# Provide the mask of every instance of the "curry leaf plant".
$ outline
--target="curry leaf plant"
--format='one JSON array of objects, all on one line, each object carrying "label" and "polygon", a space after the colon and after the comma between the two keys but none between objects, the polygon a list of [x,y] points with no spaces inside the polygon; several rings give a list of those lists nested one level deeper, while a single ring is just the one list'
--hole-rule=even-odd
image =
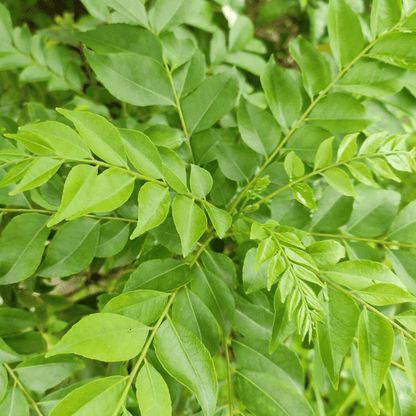
[{"label": "curry leaf plant", "polygon": [[[82,0],[82,13],[49,19],[37,17],[28,27],[11,1],[0,5],[0,240],[0,416],[157,416],[182,415],[217,416],[248,415],[267,416],[416,415],[416,392],[416,3],[412,0],[273,0],[253,6],[253,2],[218,0]],[[277,29],[284,19],[302,22],[293,36]],[[274,30],[281,41],[274,43],[264,35]]]}]

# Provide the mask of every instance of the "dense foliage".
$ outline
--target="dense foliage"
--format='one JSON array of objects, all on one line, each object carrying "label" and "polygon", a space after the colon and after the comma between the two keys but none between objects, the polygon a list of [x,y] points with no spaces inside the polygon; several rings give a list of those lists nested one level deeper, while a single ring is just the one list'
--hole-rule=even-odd
[{"label": "dense foliage", "polygon": [[74,16],[69,9],[54,19],[35,1],[5,1],[0,6],[0,211],[0,416],[91,416],[248,415],[267,416],[416,415],[416,207],[415,178],[416,76],[416,0],[272,0],[264,2],[233,0],[84,0]]}]

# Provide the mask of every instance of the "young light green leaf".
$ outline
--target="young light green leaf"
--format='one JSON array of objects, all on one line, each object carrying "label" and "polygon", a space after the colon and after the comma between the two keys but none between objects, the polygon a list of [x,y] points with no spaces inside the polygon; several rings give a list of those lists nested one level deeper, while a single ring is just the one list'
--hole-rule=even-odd
[{"label": "young light green leaf", "polygon": [[24,175],[22,179],[19,183],[9,194],[14,195],[37,187],[43,184],[49,180],[55,173],[60,167],[63,161],[44,157],[34,160],[29,167]]},{"label": "young light green leaf", "polygon": [[369,401],[376,413],[379,413],[379,403],[380,391],[389,367],[394,345],[394,332],[391,325],[387,319],[371,311],[364,309],[361,314],[359,323],[358,346],[359,358],[363,381],[366,394]]},{"label": "young light green leaf", "polygon": [[198,206],[194,200],[182,195],[176,195],[172,205],[172,211],[173,219],[181,240],[183,257],[185,257],[191,252],[193,247],[204,233],[207,226],[207,220],[204,211],[200,208]]},{"label": "young light green leaf", "polygon": [[242,138],[247,145],[258,153],[265,155],[271,154],[278,144],[280,140],[281,134],[280,126],[279,125],[270,113],[252,104],[243,97],[240,100],[240,104],[237,115],[238,127]]},{"label": "young light green leaf", "polygon": [[206,170],[198,166],[191,164],[190,184],[191,190],[194,195],[199,198],[204,198],[211,191],[213,184],[213,180],[211,174]]},{"label": "young light green leaf", "polygon": [[337,161],[340,161],[349,159],[353,157],[357,149],[356,139],[357,139],[359,133],[353,133],[355,134],[350,134],[345,136],[341,142],[339,147],[338,150],[337,157]]},{"label": "young light green leaf", "polygon": [[65,182],[61,204],[57,212],[48,223],[49,228],[65,219],[74,218],[83,214],[81,214],[86,207],[90,198],[94,192],[98,168],[88,165],[77,165],[71,169]]},{"label": "young light green leaf", "polygon": [[382,34],[393,27],[397,23],[400,21],[402,14],[402,2],[399,0],[374,0],[371,10],[371,30],[374,39],[377,36]]},{"label": "young light green leaf", "polygon": [[333,155],[332,150],[332,146],[333,138],[329,138],[329,139],[324,140],[320,145],[316,154],[315,159],[314,166],[314,170],[318,170],[327,166],[331,163]]},{"label": "young light green leaf", "polygon": [[294,179],[299,178],[303,176],[305,171],[304,165],[300,158],[296,155],[296,153],[292,151],[292,152],[288,153],[284,161],[284,167],[286,172],[290,179]]},{"label": "young light green leaf", "polygon": [[164,379],[150,363],[146,360],[136,379],[135,386],[136,384],[136,395],[140,410],[142,416],[170,416],[172,412],[171,400],[168,387]]},{"label": "young light green leaf", "polygon": [[338,388],[340,370],[344,358],[347,353],[356,333],[360,312],[358,306],[350,297],[335,289],[328,287],[327,298],[320,294],[320,300],[325,312],[323,316],[323,322],[317,322],[317,331],[319,343],[319,349],[322,361],[328,373],[328,375],[335,389]]},{"label": "young light green leaf", "polygon": [[214,365],[209,353],[197,337],[179,324],[169,319],[164,322],[157,331],[154,341],[155,350],[159,360],[168,373],[192,391],[196,396],[203,410],[205,416],[210,416],[214,413],[217,397],[217,379]]},{"label": "young light green leaf", "polygon": [[72,129],[64,124],[53,121],[47,121],[36,124],[31,124],[20,127],[20,131],[28,132],[41,137],[42,139],[47,141],[53,148],[58,156],[68,159],[78,159],[91,158],[91,154],[90,151],[79,135]]},{"label": "young light green leaf", "polygon": [[46,256],[38,270],[38,274],[43,277],[62,277],[72,275],[81,271],[89,265],[94,257],[99,235],[99,222],[90,218],[81,218],[65,224],[59,229],[48,248]]},{"label": "young light green leaf", "polygon": [[283,273],[286,269],[286,264],[283,258],[280,254],[276,254],[271,260],[268,267],[267,289],[269,291],[270,291],[272,286],[275,282],[279,275]]},{"label": "young light green leaf", "polygon": [[97,313],[86,316],[73,326],[51,350],[46,354],[46,358],[60,354],[66,354],[73,353],[88,358],[107,362],[126,361],[131,359],[138,355],[142,348],[146,340],[148,332],[148,327],[137,321],[126,317],[110,313]]},{"label": "young light green leaf", "polygon": [[3,178],[0,182],[0,188],[13,184],[20,180],[26,173],[32,162],[29,160],[27,161],[23,161],[11,167],[11,168]]},{"label": "young light green leaf", "polygon": [[260,79],[265,94],[270,108],[274,116],[286,133],[297,118],[302,107],[302,96],[296,84],[290,76],[281,68],[276,65],[273,58],[271,59],[264,69]]},{"label": "young light green leaf", "polygon": [[121,376],[112,376],[95,380],[75,389],[65,396],[53,409],[49,416],[89,416],[95,413],[104,416],[112,416],[116,409],[121,396],[127,382],[126,378]]},{"label": "young light green leaf", "polygon": [[268,264],[267,262],[261,265],[257,271],[256,266],[258,249],[252,248],[247,252],[244,260],[243,269],[243,285],[245,293],[251,293],[263,288],[267,288],[268,278]]},{"label": "young light green leaf", "polygon": [[312,189],[311,188],[307,183],[299,183],[294,185],[291,189],[293,194],[297,201],[309,208],[313,210],[317,208]]},{"label": "young light green leaf", "polygon": [[289,44],[289,50],[292,56],[301,68],[303,83],[308,93],[311,98],[318,94],[326,88],[332,79],[332,75],[329,63],[321,53],[310,43],[300,36],[299,36]]},{"label": "young light green leaf", "polygon": [[42,355],[38,355],[27,360],[17,366],[15,370],[19,378],[25,386],[32,390],[43,394],[46,390],[55,386],[67,378],[74,372],[84,368],[84,364],[83,361],[76,357],[64,355],[46,358]]},{"label": "young light green leaf", "polygon": [[360,290],[377,283],[389,283],[400,287],[406,289],[403,284],[396,275],[389,270],[386,266],[380,263],[368,260],[349,260],[337,264],[323,273],[335,282],[354,290]]},{"label": "young light green leaf", "polygon": [[233,108],[239,92],[238,81],[233,71],[225,71],[208,78],[204,81],[190,94],[180,101],[187,129],[190,135],[199,131],[209,128],[217,121],[224,116]]},{"label": "young light green leaf", "polygon": [[45,246],[49,233],[46,223],[49,217],[44,215],[33,213],[26,213],[14,217],[7,225],[4,229],[0,238],[0,285],[10,284],[21,281],[29,277],[35,272],[41,261]]},{"label": "young light green leaf", "polygon": [[9,389],[3,402],[0,406],[0,414],[10,416],[29,416],[29,408],[23,393],[20,388],[15,385]]},{"label": "young light green leaf", "polygon": [[172,316],[174,320],[196,335],[201,341],[210,353],[212,357],[217,352],[219,344],[220,338],[217,321],[210,310],[201,299],[186,287],[177,295],[177,296],[173,305]]},{"label": "young light green leaf", "polygon": [[169,211],[170,201],[169,189],[154,183],[148,182],[141,187],[138,197],[138,219],[137,226],[129,238],[134,239],[147,231],[160,225],[166,218]]},{"label": "young light green leaf", "polygon": [[255,371],[237,371],[237,391],[242,402],[249,410],[255,414],[260,414],[266,416],[283,416],[288,415],[313,416],[314,412],[304,397],[291,387],[282,381],[269,374]]},{"label": "young light green leaf", "polygon": [[275,241],[272,237],[269,237],[261,242],[258,247],[257,250],[256,254],[255,271],[257,272],[262,264],[273,257],[278,249],[278,246]]},{"label": "young light green leaf", "polygon": [[84,50],[89,63],[99,79],[112,95],[120,100],[133,105],[139,106],[162,105],[174,105],[175,102],[170,81],[164,68],[160,63],[149,57],[141,56],[131,53],[105,54],[97,54],[88,50]]},{"label": "young light green leaf", "polygon": [[337,191],[346,196],[357,196],[349,176],[344,171],[338,168],[331,168],[320,174],[325,178],[325,179],[330,186]]},{"label": "young light green leaf", "polygon": [[209,204],[205,204],[204,207],[209,217],[209,218],[213,225],[220,238],[224,238],[226,233],[232,225],[232,218],[230,214],[226,211]]},{"label": "young light green leaf", "polygon": [[193,277],[191,273],[189,273],[189,267],[186,263],[173,259],[153,259],[143,263],[134,271],[125,285],[124,292],[127,292],[140,289],[148,289],[160,291],[170,291],[178,288],[190,282]]},{"label": "young light green leaf", "polygon": [[102,212],[111,211],[123,205],[128,199],[133,191],[134,185],[134,177],[124,170],[112,167],[106,170],[96,178],[93,194],[89,197],[87,206],[84,210],[68,217],[69,220],[88,213],[91,212]]},{"label": "young light green leaf", "polygon": [[340,69],[350,62],[360,53],[363,48],[364,40],[360,22],[357,15],[353,11],[348,3],[344,0],[330,0],[328,14],[328,29],[331,48],[336,60],[339,69]]},{"label": "young light green leaf", "polygon": [[84,141],[92,151],[105,161],[116,166],[127,166],[125,151],[124,146],[117,128],[103,117],[93,113],[85,111],[74,111],[58,108],[57,111],[73,122],[79,133]]},{"label": "young light green leaf", "polygon": [[128,158],[137,170],[142,173],[156,179],[163,178],[163,170],[162,161],[156,147],[153,143],[144,133],[137,131],[126,129],[119,129],[120,134],[124,144]]},{"label": "young light green leaf", "polygon": [[150,290],[137,290],[121,294],[110,300],[103,309],[101,312],[122,315],[140,322],[146,325],[153,323],[160,317],[165,307],[166,307],[168,295],[166,293]]},{"label": "young light green leaf", "polygon": [[403,326],[413,332],[416,332],[416,311],[414,310],[408,310],[406,311],[401,313],[395,317],[396,320],[400,322]]}]

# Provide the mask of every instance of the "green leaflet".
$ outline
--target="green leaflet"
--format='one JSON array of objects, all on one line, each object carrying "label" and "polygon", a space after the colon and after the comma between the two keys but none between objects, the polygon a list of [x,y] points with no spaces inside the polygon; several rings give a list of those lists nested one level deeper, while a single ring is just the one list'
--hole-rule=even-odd
[{"label": "green leaflet", "polygon": [[25,173],[23,177],[19,183],[9,194],[14,195],[37,187],[43,184],[49,180],[60,167],[62,163],[62,161],[44,157],[42,157],[33,161]]},{"label": "green leaflet", "polygon": [[218,208],[212,205],[205,204],[204,207],[217,233],[220,238],[224,238],[226,233],[232,225],[232,218],[230,214],[226,211]]},{"label": "green leaflet", "polygon": [[23,393],[17,386],[15,386],[9,389],[3,402],[0,406],[0,413],[9,416],[29,416],[29,408]]},{"label": "green leaflet", "polygon": [[201,256],[202,263],[207,270],[215,274],[219,277],[231,288],[235,286],[236,278],[236,271],[233,263],[229,256],[227,256],[221,253],[208,252],[204,252]]},{"label": "green leaflet", "polygon": [[71,328],[57,344],[46,354],[46,358],[60,354],[74,353],[89,358],[107,362],[124,361],[128,360],[138,355],[147,337],[148,331],[148,327],[130,318],[110,313],[96,313],[85,317]]},{"label": "green leaflet", "polygon": [[125,285],[124,292],[141,289],[148,289],[162,291],[168,291],[176,289],[190,282],[193,277],[189,272],[189,267],[186,263],[173,259],[153,259],[141,264],[141,265],[134,271]]},{"label": "green leaflet", "polygon": [[311,99],[325,89],[332,80],[332,76],[329,63],[321,53],[311,44],[301,37],[298,37],[290,43],[289,48],[291,54],[301,68],[303,83]]},{"label": "green leaflet", "polygon": [[192,291],[202,300],[212,313],[220,326],[221,326],[226,334],[230,333],[235,314],[235,303],[230,290],[224,282],[223,280],[213,273],[203,268],[198,268],[193,273],[193,278],[191,284]]},{"label": "green leaflet", "polygon": [[140,189],[138,197],[139,208],[138,209],[138,221],[137,226],[129,238],[133,239],[139,236],[145,232],[160,225],[166,218],[169,211],[170,201],[169,189],[161,186],[154,183],[148,182]]},{"label": "green leaflet", "polygon": [[191,252],[193,247],[204,233],[207,226],[207,220],[205,214],[201,208],[200,209],[194,200],[182,195],[177,195],[172,204],[172,209],[173,219],[181,240],[182,250],[183,256],[186,257]]},{"label": "green leaflet", "polygon": [[109,122],[104,118],[96,114],[84,111],[71,111],[63,109],[58,109],[58,111],[71,121],[73,122],[82,138],[91,150],[108,163],[118,166],[126,166],[126,157],[124,147],[118,130]]},{"label": "green leaflet", "polygon": [[40,355],[29,359],[18,365],[15,370],[20,380],[29,388],[40,393],[44,393],[48,389],[55,386],[64,380],[74,372],[84,368],[84,363],[78,358],[65,355],[46,358],[42,355]]},{"label": "green leaflet", "polygon": [[394,219],[387,233],[387,237],[392,240],[396,240],[405,243],[416,244],[416,239],[415,235],[416,225],[415,215],[416,209],[416,203],[413,201],[404,208],[399,213]]},{"label": "green leaflet", "polygon": [[278,144],[280,140],[281,133],[279,124],[275,120],[270,113],[257,107],[246,100],[246,99],[241,98],[238,113],[238,127],[243,140],[248,146],[260,154],[267,155],[271,154]]},{"label": "green leaflet", "polygon": [[127,103],[139,106],[160,105],[174,105],[174,98],[169,79],[163,66],[158,62],[151,58],[131,53],[124,53],[101,55],[85,49],[85,53],[91,66],[98,78],[110,92],[117,98]]},{"label": "green leaflet", "polygon": [[148,27],[148,24],[146,10],[143,4],[140,0],[99,0],[108,6],[112,8],[128,19],[143,26]]},{"label": "green leaflet", "polygon": [[188,191],[187,184],[187,178],[186,171],[184,163],[180,157],[173,151],[165,147],[160,146],[158,149],[162,160],[163,166],[163,175],[166,181],[176,192],[181,193],[185,193]]},{"label": "green leaflet", "polygon": [[188,17],[198,13],[202,5],[201,1],[199,0],[194,1],[190,4],[184,0],[157,0],[155,6],[153,20],[153,25],[156,32],[166,31],[185,22]]},{"label": "green leaflet", "polygon": [[339,68],[340,69],[355,58],[360,53],[363,48],[364,41],[360,22],[357,15],[352,10],[349,4],[344,0],[331,0],[329,5],[328,18],[328,27],[331,49],[334,55]]},{"label": "green leaflet", "polygon": [[385,190],[373,190],[366,187],[358,189],[359,193],[351,216],[347,226],[347,232],[354,235],[368,238],[377,237],[385,232],[397,213],[401,197],[397,192]]},{"label": "green leaflet", "polygon": [[95,253],[99,235],[99,223],[93,219],[87,218],[81,218],[65,224],[64,224],[56,234],[48,248],[46,256],[38,271],[39,275],[45,277],[62,277],[72,275],[81,271],[89,265],[93,259]]},{"label": "green leaflet", "polygon": [[10,284],[21,281],[29,277],[35,272],[41,261],[49,231],[46,225],[48,217],[44,215],[32,213],[26,213],[18,216],[12,219],[10,223],[4,229],[0,238],[0,285]]},{"label": "green leaflet", "polygon": [[260,80],[270,108],[274,116],[286,133],[297,118],[302,107],[302,97],[300,92],[293,80],[286,72],[275,64],[274,60],[271,59],[263,70]]},{"label": "green leaflet", "polygon": [[185,120],[186,125],[189,135],[208,128],[212,126],[217,120],[224,116],[233,108],[239,92],[238,82],[233,71],[225,71],[206,79],[190,94],[180,101]]},{"label": "green leaflet", "polygon": [[335,133],[354,133],[363,130],[375,121],[368,116],[365,107],[357,100],[351,96],[343,93],[333,93],[323,98],[313,109],[307,118],[315,125],[321,127]]},{"label": "green leaflet", "polygon": [[126,151],[127,156],[136,169],[140,172],[153,178],[159,179],[163,177],[163,172],[162,161],[156,147],[150,139],[145,134],[138,131],[123,129],[119,129]]},{"label": "green leaflet", "polygon": [[70,172],[67,177],[64,187],[61,204],[57,212],[48,223],[49,228],[67,218],[73,219],[81,215],[94,191],[98,168],[88,165],[76,165]]},{"label": "green leaflet", "polygon": [[311,416],[314,414],[309,404],[296,390],[269,374],[253,371],[237,371],[237,390],[241,400],[247,407],[251,411],[256,414],[261,414],[267,416],[281,416],[295,414],[301,416]]},{"label": "green leaflet", "polygon": [[121,395],[126,384],[126,378],[119,376],[111,376],[92,381],[76,389],[65,396],[51,412],[49,416],[74,416],[72,415],[87,416],[93,414],[94,412],[104,416],[112,416],[118,404]]},{"label": "green leaflet", "polygon": [[171,401],[168,388],[163,378],[151,364],[146,361],[145,362],[137,377],[135,385],[136,385],[136,394],[142,416],[169,416],[172,414]]},{"label": "green leaflet", "polygon": [[402,2],[397,0],[375,0],[372,6],[371,15],[371,27],[373,38],[385,32],[391,28],[400,21],[402,14]]},{"label": "green leaflet", "polygon": [[100,258],[113,256],[121,251],[125,246],[129,238],[130,231],[130,227],[128,222],[119,221],[115,220],[110,220],[100,226],[99,234],[99,238],[96,249],[95,256]]},{"label": "green leaflet", "polygon": [[[160,327],[157,332],[154,340],[155,350],[159,360],[165,369],[175,378],[191,390],[196,396],[206,416],[211,416],[215,408],[217,393],[217,383],[214,365],[208,352],[196,336],[177,323],[169,319],[164,322]],[[198,357],[197,361],[194,357]]]},{"label": "green leaflet", "polygon": [[150,31],[139,27],[126,24],[112,24],[99,27],[93,30],[82,32],[75,32],[74,36],[95,52],[102,54],[127,53],[133,53],[142,56],[151,58],[163,65],[162,52],[162,46],[158,38]]},{"label": "green leaflet", "polygon": [[384,35],[382,39],[380,39],[370,51],[369,56],[392,65],[398,66],[398,67],[412,70],[416,69],[416,55],[413,50],[409,45],[413,44],[416,38],[416,34],[413,32],[408,32],[404,33],[400,32],[395,32]]},{"label": "green leaflet", "polygon": [[0,365],[0,401],[2,401],[5,396],[7,392],[8,382],[8,376],[6,368],[2,365]]},{"label": "green leaflet", "polygon": [[387,319],[366,309],[364,309],[360,316],[358,342],[358,348],[360,365],[362,373],[364,386],[367,397],[374,410],[379,413],[379,399],[380,391],[389,367],[394,343],[394,332],[390,324]]},{"label": "green leaflet", "polygon": [[110,300],[103,309],[101,312],[121,315],[133,319],[146,325],[153,323],[160,317],[165,307],[166,307],[168,295],[166,293],[150,290],[137,290],[121,294]]},{"label": "green leaflet", "polygon": [[212,356],[217,352],[220,340],[218,325],[214,316],[209,309],[199,297],[186,287],[176,297],[173,307],[172,315],[174,320],[196,335],[208,350]]},{"label": "green leaflet", "polygon": [[368,260],[349,260],[336,264],[330,269],[324,272],[324,274],[336,282],[349,288],[355,290],[360,290],[372,285],[374,283],[388,283],[393,284],[402,288],[405,288],[402,282],[385,266],[383,264]]},{"label": "green leaflet", "polygon": [[91,154],[88,148],[79,135],[72,129],[64,124],[52,121],[46,121],[46,122],[24,126],[21,127],[21,131],[30,133],[38,136],[47,141],[54,150],[58,156],[69,159],[73,158],[76,159],[91,158]]},{"label": "green leaflet", "polygon": [[303,394],[304,390],[304,372],[299,359],[294,351],[282,344],[272,353],[270,354],[268,350],[268,344],[265,340],[254,338],[238,338],[232,341],[232,347],[238,363],[244,370],[259,371],[269,374],[288,385],[298,392],[299,394]]},{"label": "green leaflet", "polygon": [[211,191],[213,185],[213,181],[212,177],[210,173],[204,169],[193,164],[191,165],[190,184],[191,190],[194,195],[199,198],[205,198],[207,194]]},{"label": "green leaflet", "polygon": [[354,301],[346,295],[328,286],[328,292],[326,301],[322,295],[320,300],[325,310],[323,318],[323,322],[318,322],[317,329],[319,344],[319,349],[322,361],[327,371],[334,388],[338,389],[339,378],[342,362],[354,338],[357,329],[360,312],[358,307]]}]

